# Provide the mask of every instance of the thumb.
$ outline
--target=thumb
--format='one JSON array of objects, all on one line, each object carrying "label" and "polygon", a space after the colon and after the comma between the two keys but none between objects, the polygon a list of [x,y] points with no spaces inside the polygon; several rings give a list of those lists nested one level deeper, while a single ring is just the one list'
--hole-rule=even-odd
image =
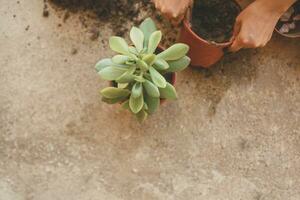
[{"label": "thumb", "polygon": [[234,26],[233,33],[232,38],[231,36],[230,42],[232,42],[232,43],[228,50],[234,52],[238,51],[240,49],[239,44],[239,39],[238,39],[241,28],[241,24],[240,21],[237,20]]}]

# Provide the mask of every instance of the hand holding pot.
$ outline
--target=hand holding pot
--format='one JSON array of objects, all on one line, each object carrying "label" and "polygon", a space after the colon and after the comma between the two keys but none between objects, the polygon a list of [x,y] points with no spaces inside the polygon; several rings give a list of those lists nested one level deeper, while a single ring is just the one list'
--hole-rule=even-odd
[{"label": "hand holding pot", "polygon": [[233,42],[229,50],[234,52],[239,50],[243,48],[251,48],[262,47],[266,45],[269,40],[270,40],[277,22],[282,14],[297,0],[275,0],[271,1],[267,0],[257,0],[251,4],[243,11],[240,14],[237,18],[236,21],[232,40]]},{"label": "hand holding pot", "polygon": [[176,25],[180,23],[183,19],[188,8],[192,5],[193,1],[194,0],[153,0],[154,3],[156,8],[161,11],[163,15],[164,15],[171,20],[172,23]]}]

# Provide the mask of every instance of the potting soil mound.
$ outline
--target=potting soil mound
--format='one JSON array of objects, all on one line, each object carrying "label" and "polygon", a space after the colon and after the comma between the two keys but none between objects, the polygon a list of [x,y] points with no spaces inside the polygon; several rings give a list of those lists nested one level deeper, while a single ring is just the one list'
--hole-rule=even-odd
[{"label": "potting soil mound", "polygon": [[[115,34],[122,36],[128,31],[124,26],[128,21],[138,24],[140,22],[138,18],[141,8],[149,8],[150,4],[150,0],[47,0],[55,8],[60,8],[68,10],[66,11],[74,12],[89,11],[94,15],[90,15],[87,17],[93,17],[103,22],[109,22],[114,30]],[[64,18],[67,16],[65,14]]]},{"label": "potting soil mound", "polygon": [[224,42],[229,41],[232,36],[235,20],[241,10],[234,0],[196,0],[192,12],[192,21],[191,19],[192,26],[192,30],[201,37],[209,41],[220,43]]}]

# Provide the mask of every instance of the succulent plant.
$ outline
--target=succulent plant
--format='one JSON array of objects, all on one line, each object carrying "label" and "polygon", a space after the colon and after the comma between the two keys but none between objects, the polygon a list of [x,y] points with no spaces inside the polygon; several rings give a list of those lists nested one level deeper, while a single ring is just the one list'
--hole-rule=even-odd
[{"label": "succulent plant", "polygon": [[134,26],[130,31],[130,38],[133,44],[129,46],[123,38],[115,36],[110,37],[109,42],[110,48],[118,54],[110,58],[106,58],[99,61],[95,67],[102,79],[111,81],[111,86],[101,90],[102,100],[109,104],[122,103],[122,107],[130,111],[135,114],[139,121],[144,121],[148,115],[156,111],[160,104],[160,99],[177,99],[176,89],[166,79],[168,74],[183,70],[190,64],[190,58],[186,56],[189,48],[186,44],[178,43],[173,45],[164,51],[158,53],[157,49],[162,37],[161,31],[157,30],[153,21],[149,17],[140,24],[139,28]]}]

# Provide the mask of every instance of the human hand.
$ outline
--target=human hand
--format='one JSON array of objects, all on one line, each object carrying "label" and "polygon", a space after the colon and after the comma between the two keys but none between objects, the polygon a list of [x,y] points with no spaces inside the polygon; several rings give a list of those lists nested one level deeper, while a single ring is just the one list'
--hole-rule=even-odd
[{"label": "human hand", "polygon": [[180,23],[183,19],[188,8],[192,5],[193,1],[194,0],[152,0],[154,3],[156,8],[161,11],[163,15],[164,15],[169,19],[170,19],[172,23],[176,25]]},{"label": "human hand", "polygon": [[271,1],[267,0],[257,0],[251,4],[244,10],[240,13],[236,20],[236,21],[233,33],[232,44],[229,48],[230,51],[235,52],[243,48],[252,48],[261,47],[265,46],[272,36],[275,27],[280,17],[296,0],[275,0]]}]

